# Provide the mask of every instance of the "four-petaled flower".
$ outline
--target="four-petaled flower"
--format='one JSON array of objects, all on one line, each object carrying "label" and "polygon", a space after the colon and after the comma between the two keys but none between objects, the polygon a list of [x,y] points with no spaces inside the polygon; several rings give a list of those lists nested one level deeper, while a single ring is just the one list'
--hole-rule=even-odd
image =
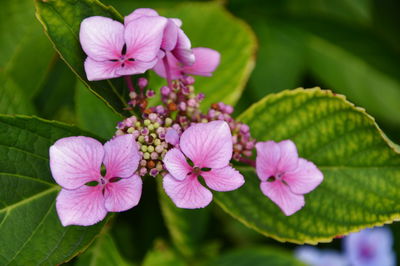
[{"label": "four-petaled flower", "polygon": [[392,266],[396,265],[395,255],[392,249],[393,243],[393,239],[391,231],[386,228],[375,228],[371,229],[368,229],[348,235],[344,240],[345,253],[349,261],[352,266],[372,266],[376,265],[383,266]]},{"label": "four-petaled flower", "polygon": [[214,122],[196,124],[191,126],[182,133],[179,144],[180,149],[174,148],[167,152],[163,161],[169,173],[163,178],[163,186],[168,196],[170,197],[177,207],[191,209],[198,208],[202,208],[208,205],[212,199],[212,193],[199,182],[198,177],[202,176],[208,187],[217,191],[229,191],[237,189],[244,184],[244,178],[240,173],[229,165],[232,154],[233,145],[231,132],[227,123],[223,121],[212,121]]},{"label": "four-petaled flower", "polygon": [[319,169],[311,162],[299,157],[297,151],[295,144],[290,140],[285,140],[278,143],[273,141],[261,142],[256,144],[257,153],[256,164],[256,171],[258,176],[261,181],[260,187],[263,193],[281,208],[285,215],[292,215],[303,207],[305,203],[303,194],[309,193],[317,187],[323,180],[323,175]]},{"label": "four-petaled flower", "polygon": [[119,22],[106,17],[96,16],[83,19],[80,29],[80,42],[83,49],[88,56],[84,64],[87,79],[91,81],[107,79],[128,75],[143,73],[147,70],[152,68],[157,62],[163,37],[164,30],[167,23],[167,19],[159,16],[145,16],[134,19],[124,25]]},{"label": "four-petaled flower", "polygon": [[[181,28],[182,22],[180,19],[174,18],[168,18],[167,24],[164,29],[162,42],[161,47],[162,52],[169,52],[174,55],[181,64],[186,65],[191,65],[195,62],[195,57],[191,48],[191,43],[189,39],[186,35]],[[149,8],[139,8],[134,11],[124,19],[125,24],[129,23],[134,20],[141,17],[160,17],[158,13],[154,10]],[[162,62],[162,58],[164,55],[163,53],[158,62]]]},{"label": "four-petaled flower", "polygon": [[[178,79],[188,74],[194,75],[205,76],[211,76],[219,64],[220,62],[220,56],[219,52],[209,48],[198,47],[192,49],[194,54],[195,62],[190,66],[182,64],[172,53],[168,52],[167,51],[166,56],[168,61],[170,78],[173,79]],[[158,75],[164,78],[168,78],[167,77],[164,61],[159,60],[153,69]]]},{"label": "four-petaled flower", "polygon": [[[58,140],[55,144],[50,147],[50,164],[52,175],[55,180],[62,188],[57,198],[56,205],[57,212],[63,226],[72,225],[81,225],[86,226],[94,224],[102,220],[106,216],[107,212],[119,212],[127,210],[137,205],[141,196],[142,185],[142,181],[138,175],[134,174],[137,169],[140,158],[136,142],[131,134],[114,138],[103,145],[95,139],[81,136],[77,137],[69,137]],[[107,171],[104,176],[101,173],[101,167],[103,163]]]}]

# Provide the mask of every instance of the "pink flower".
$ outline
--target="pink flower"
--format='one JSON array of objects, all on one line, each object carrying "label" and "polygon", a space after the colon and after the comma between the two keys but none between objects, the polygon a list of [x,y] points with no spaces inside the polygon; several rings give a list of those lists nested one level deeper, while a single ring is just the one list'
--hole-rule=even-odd
[{"label": "pink flower", "polygon": [[[95,139],[81,136],[64,138],[59,140],[50,147],[50,167],[54,179],[62,188],[57,198],[56,207],[59,217],[63,226],[72,225],[81,225],[85,226],[92,225],[102,220],[106,216],[107,212],[119,212],[127,210],[137,205],[141,196],[142,184],[142,180],[134,173],[137,169],[140,158],[138,151],[137,144],[131,134],[127,134],[113,139],[103,145]],[[106,169],[106,173],[103,177],[100,170],[103,163]]]},{"label": "pink flower", "polygon": [[209,188],[218,191],[229,191],[237,189],[244,184],[244,178],[240,173],[228,164],[232,156],[232,136],[228,124],[223,121],[212,121],[214,122],[196,124],[191,126],[182,133],[179,143],[181,150],[174,148],[167,152],[163,161],[169,173],[163,178],[163,186],[168,196],[170,197],[177,207],[191,209],[198,208],[202,208],[208,205],[212,199],[212,193],[199,182],[198,177],[202,176]]},{"label": "pink flower", "polygon": [[[211,76],[213,71],[216,69],[220,62],[220,54],[216,51],[212,49],[199,47],[200,48],[193,48],[193,52],[195,57],[195,63],[190,66],[186,66],[180,63],[180,61],[171,53],[166,53],[167,58],[169,66],[170,74],[171,79],[178,79],[188,74],[203,76]],[[158,75],[164,78],[168,78],[167,77],[164,64],[161,59],[157,63],[153,69]]]},{"label": "pink flower", "polygon": [[128,75],[143,73],[154,66],[158,60],[157,56],[160,50],[164,29],[167,23],[166,19],[162,17],[143,17],[136,19],[125,25],[109,18],[99,16],[95,16],[84,19],[81,24],[80,31],[80,40],[82,48],[88,56],[84,65],[87,77],[89,81],[108,79]]},{"label": "pink flower", "polygon": [[[186,35],[181,28],[182,22],[180,19],[172,18],[168,18],[168,21],[165,27],[163,34],[163,38],[161,48],[163,52],[170,52],[176,56],[177,60],[184,65],[192,65],[194,62],[194,55],[191,49],[191,43],[189,39]],[[139,8],[134,11],[129,15],[125,17],[125,25],[139,18],[144,17],[160,17],[158,13],[155,10],[147,8]]]},{"label": "pink flower", "polygon": [[295,144],[290,140],[285,140],[278,143],[271,141],[257,143],[256,146],[257,151],[256,166],[257,175],[261,181],[260,187],[263,193],[279,206],[284,213],[288,216],[293,214],[303,207],[305,203],[303,194],[309,193],[317,187],[323,180],[323,175],[313,163],[302,158],[299,158]]}]

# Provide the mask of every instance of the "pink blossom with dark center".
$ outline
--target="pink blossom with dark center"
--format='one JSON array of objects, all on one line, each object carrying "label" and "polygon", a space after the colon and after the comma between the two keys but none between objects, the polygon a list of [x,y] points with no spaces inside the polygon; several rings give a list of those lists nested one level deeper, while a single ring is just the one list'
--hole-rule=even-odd
[{"label": "pink blossom with dark center", "polygon": [[84,64],[87,79],[91,81],[107,79],[123,76],[143,73],[154,66],[158,60],[158,56],[163,38],[163,32],[167,23],[167,19],[160,17],[141,17],[130,22],[124,25],[119,22],[106,17],[95,16],[84,19],[81,24],[80,31],[80,42],[83,49],[88,56]]},{"label": "pink blossom with dark center", "polygon": [[193,125],[186,129],[182,134],[180,138],[179,145],[180,149],[174,148],[168,151],[163,160],[165,166],[169,173],[163,178],[163,186],[168,196],[170,197],[177,207],[192,209],[205,207],[212,201],[212,193],[199,182],[198,177],[203,177],[206,184],[209,188],[218,191],[229,191],[237,189],[245,183],[244,178],[240,173],[228,164],[232,156],[232,136],[228,124],[223,121],[214,121],[207,123],[201,123]]},{"label": "pink blossom with dark center", "polygon": [[[169,70],[169,74],[171,79],[176,79],[183,78],[183,76],[188,75],[211,76],[219,64],[220,62],[220,56],[219,52],[209,48],[198,47],[192,49],[194,54],[195,62],[190,66],[184,65],[178,60],[174,54],[167,52],[166,57],[168,61]],[[167,73],[165,65],[163,61],[158,61],[153,70],[160,76],[167,79]]]},{"label": "pink blossom with dark center", "polygon": [[[142,186],[142,180],[135,173],[138,167],[140,156],[138,152],[138,148],[133,136],[131,134],[117,137],[103,144],[94,139],[82,136],[63,138],[50,147],[50,167],[54,179],[62,188],[57,198],[56,205],[57,212],[63,226],[72,225],[78,225],[87,226],[95,224],[105,218],[107,212],[119,212],[127,210],[137,205],[141,196]],[[107,170],[104,177],[101,172],[102,163]]]},{"label": "pink blossom with dark center", "polygon": [[261,142],[256,144],[257,153],[256,164],[257,175],[261,181],[260,187],[264,195],[268,197],[281,208],[285,215],[292,215],[303,207],[305,203],[303,195],[312,191],[323,181],[323,175],[319,169],[311,162],[298,157],[297,149],[294,143],[290,140],[285,140],[277,143],[273,141]]}]

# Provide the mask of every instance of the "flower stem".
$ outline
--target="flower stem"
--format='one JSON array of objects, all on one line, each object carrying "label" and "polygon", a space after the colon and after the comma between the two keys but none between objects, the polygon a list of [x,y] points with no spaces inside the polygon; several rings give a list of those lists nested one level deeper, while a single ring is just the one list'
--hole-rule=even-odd
[{"label": "flower stem", "polygon": [[172,82],[171,78],[170,69],[167,56],[165,55],[163,59],[163,62],[166,74],[168,86],[169,87],[172,89],[173,88],[172,86]]},{"label": "flower stem", "polygon": [[133,83],[130,76],[124,76],[124,78],[131,93],[132,92],[135,90],[133,84]]},{"label": "flower stem", "polygon": [[239,162],[241,162],[249,165],[255,168],[256,168],[256,164],[255,161],[248,158],[245,158],[243,157],[239,159]]}]

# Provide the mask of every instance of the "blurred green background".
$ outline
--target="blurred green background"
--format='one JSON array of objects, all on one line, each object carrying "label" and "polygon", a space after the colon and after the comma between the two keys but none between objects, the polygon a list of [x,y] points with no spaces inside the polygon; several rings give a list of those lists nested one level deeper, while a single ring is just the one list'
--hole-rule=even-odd
[{"label": "blurred green background", "polygon": [[[377,123],[393,141],[400,143],[400,15],[400,2],[395,0],[244,0],[216,1],[226,7],[231,13],[247,22],[254,31],[258,39],[258,51],[256,55],[256,64],[236,109],[237,114],[265,95],[287,89],[318,86],[347,96],[350,101],[366,109],[369,114],[376,118]],[[11,1],[3,1],[0,13],[0,113],[37,115],[41,117],[76,124],[84,128],[88,127],[87,120],[119,121],[120,117],[109,111],[104,111],[104,105],[79,83],[76,77],[55,52],[36,19],[33,0],[20,0],[18,5]],[[156,239],[167,238],[167,229],[159,222],[162,218],[157,198],[143,197],[141,204],[132,211],[118,216],[112,234],[124,256],[133,261],[141,260],[149,248],[153,247]],[[246,228],[229,217],[214,204],[204,239],[205,244],[200,252],[210,256],[218,250],[233,247],[277,243]],[[185,1],[166,1],[103,0],[105,4],[113,5],[123,16],[138,7],[171,8]],[[147,185],[143,195],[156,195],[156,187]],[[105,136],[111,131],[100,124],[97,129],[98,135]],[[321,246],[339,247],[339,240]],[[157,242],[156,248],[163,250],[163,242]],[[295,247],[290,244],[278,244],[285,247]],[[131,239],[141,239],[137,243]]]}]

